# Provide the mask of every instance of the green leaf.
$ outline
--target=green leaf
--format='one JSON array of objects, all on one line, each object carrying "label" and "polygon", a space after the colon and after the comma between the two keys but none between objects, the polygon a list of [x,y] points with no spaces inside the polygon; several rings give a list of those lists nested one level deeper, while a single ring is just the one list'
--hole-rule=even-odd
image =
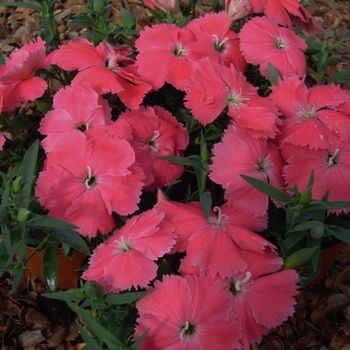
[{"label": "green leaf", "polygon": [[278,71],[272,64],[268,63],[268,79],[272,86],[273,85],[277,85],[278,81],[278,79],[280,76],[279,72]]},{"label": "green leaf", "polygon": [[85,295],[82,289],[69,289],[71,290],[64,291],[45,293],[42,294],[43,296],[48,298],[66,301],[74,301],[78,302],[82,301],[85,297]]},{"label": "green leaf", "polygon": [[297,251],[285,259],[284,264],[285,268],[295,269],[296,268],[300,266],[309,260],[313,255],[317,248],[317,246],[310,248],[303,248]]},{"label": "green leaf", "polygon": [[266,194],[270,197],[276,200],[281,203],[291,202],[291,199],[287,194],[275,187],[261,180],[245,175],[240,175],[243,179],[256,188],[260,191]]},{"label": "green leaf", "polygon": [[317,227],[324,224],[321,222],[316,220],[312,220],[310,221],[309,221],[298,224],[290,230],[288,230],[288,232],[292,232],[303,231],[311,229]]},{"label": "green leaf", "polygon": [[205,192],[199,192],[199,196],[200,202],[206,218],[208,218],[212,207],[212,198],[210,190]]},{"label": "green leaf", "polygon": [[3,65],[7,64],[6,63],[6,59],[5,55],[1,52],[0,53],[0,66]]},{"label": "green leaf", "polygon": [[85,240],[76,232],[72,230],[60,229],[56,229],[50,234],[54,237],[59,241],[68,245],[72,247],[76,250],[81,252],[87,255],[90,255],[90,251],[87,245]]},{"label": "green leaf", "polygon": [[[95,340],[83,326],[79,323],[77,324],[78,328],[83,339],[86,344],[86,346],[88,350],[92,350],[101,349],[101,344],[97,343]],[[85,348],[86,347],[82,348],[85,349]]]},{"label": "green leaf", "polygon": [[329,80],[332,83],[340,83],[350,81],[350,71],[341,71],[332,75]]},{"label": "green leaf", "polygon": [[137,350],[139,346],[145,338],[147,335],[149,331],[149,329],[147,329],[137,340],[131,347],[131,350]]},{"label": "green leaf", "polygon": [[330,230],[332,235],[338,239],[349,244],[350,244],[350,230],[343,227],[330,225],[327,225],[327,230]]},{"label": "green leaf", "polygon": [[12,7],[21,7],[31,9],[35,11],[40,12],[42,11],[41,7],[40,7],[37,5],[31,3],[21,2],[13,2],[9,3],[2,3],[1,6]]},{"label": "green leaf", "polygon": [[175,156],[161,156],[156,158],[169,161],[173,163],[182,165],[187,166],[191,166],[195,168],[198,168],[202,170],[203,168],[202,162],[199,157],[198,155],[198,158],[191,157],[193,158],[187,158]]},{"label": "green leaf", "polygon": [[91,311],[86,310],[82,308],[70,301],[66,301],[67,305],[79,316],[83,319],[88,328],[97,336],[105,342],[110,349],[119,350],[125,350],[126,346],[118,339],[111,333],[101,325],[93,319]]},{"label": "green leaf", "polygon": [[148,294],[148,292],[125,292],[127,293],[117,294],[109,294],[105,296],[105,302],[111,304],[116,305],[120,305],[129,304],[139,299]]},{"label": "green leaf", "polygon": [[84,15],[80,15],[68,22],[68,27],[77,27],[92,28],[96,28],[96,25],[94,21],[90,18]]},{"label": "green leaf", "polygon": [[49,241],[45,249],[43,258],[42,271],[43,277],[45,284],[49,291],[55,291],[57,287],[58,279],[57,255],[57,244],[54,243],[56,242],[51,242]]},{"label": "green leaf", "polygon": [[126,29],[132,29],[135,24],[135,22],[130,12],[125,9],[126,8],[120,7],[120,18],[123,24]]},{"label": "green leaf", "polygon": [[292,248],[296,246],[304,237],[305,239],[305,234],[302,232],[294,232],[292,233],[286,234],[286,237],[284,241],[283,242],[283,246],[285,249],[285,253],[289,252]]},{"label": "green leaf", "polygon": [[53,217],[45,215],[39,215],[33,214],[33,219],[30,220],[26,222],[26,225],[32,227],[44,227],[56,229],[73,229],[77,228],[76,226],[63,220]]},{"label": "green leaf", "polygon": [[329,201],[323,202],[319,201],[321,202],[314,202],[303,208],[302,211],[304,212],[312,210],[322,210],[339,209],[343,209],[350,208],[350,202],[348,201]]}]

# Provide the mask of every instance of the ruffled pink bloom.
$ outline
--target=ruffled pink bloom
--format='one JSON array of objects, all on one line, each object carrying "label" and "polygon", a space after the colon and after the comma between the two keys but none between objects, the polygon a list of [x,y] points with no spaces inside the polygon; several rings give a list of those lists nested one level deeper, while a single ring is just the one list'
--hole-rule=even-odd
[{"label": "ruffled pink bloom", "polygon": [[232,19],[232,21],[236,21],[244,18],[248,16],[252,11],[252,6],[249,0],[225,0],[225,10]]},{"label": "ruffled pink bloom", "polygon": [[6,60],[6,64],[0,67],[0,92],[3,96],[3,111],[9,111],[19,106],[23,103],[28,101],[32,101],[42,96],[47,88],[47,84],[45,80],[36,76],[35,75],[36,71],[47,66],[45,50],[45,42],[39,37],[38,39],[24,45],[18,50],[13,52]]},{"label": "ruffled pink bloom", "polygon": [[222,141],[214,146],[213,151],[213,162],[209,167],[211,180],[223,186],[225,190],[225,197],[230,205],[245,212],[261,216],[266,214],[268,207],[268,196],[264,194],[244,180],[240,175],[242,174],[259,179],[279,188],[283,188],[282,173],[282,169],[284,164],[276,145],[265,139],[256,139],[243,136],[235,131],[233,127],[229,127],[225,132]]},{"label": "ruffled pink bloom", "polygon": [[278,118],[278,111],[273,101],[268,98],[260,97],[256,88],[246,81],[245,76],[232,65],[228,67],[211,62],[207,57],[198,63],[192,75],[186,97],[185,106],[191,110],[193,115],[201,124],[206,125],[214,121],[226,107],[227,113],[232,119],[232,123],[238,128],[243,130],[253,137],[274,137],[278,130],[277,126],[280,122]]},{"label": "ruffled pink bloom", "polygon": [[135,41],[135,45],[139,53],[136,62],[140,75],[152,83],[157,88],[162,87],[165,82],[172,84],[176,89],[183,90],[186,86],[188,80],[196,62],[204,55],[193,50],[192,47],[195,38],[191,31],[185,28],[180,28],[173,24],[157,24],[152,27],[145,27],[140,33],[139,38]]},{"label": "ruffled pink bloom", "polygon": [[134,60],[130,57],[131,49],[125,47],[117,48],[108,43],[104,42],[95,47],[83,37],[61,46],[61,47],[50,55],[49,61],[68,71],[77,70],[79,71],[72,82],[72,86],[88,83],[101,95],[110,92],[118,95],[121,100],[128,108],[135,109],[140,105],[146,93],[153,89],[147,82],[138,75],[134,64]]},{"label": "ruffled pink bloom", "polygon": [[186,273],[193,268],[197,268],[199,272],[208,274],[209,276],[214,277],[218,275],[224,278],[238,271],[242,271],[246,268],[246,264],[241,256],[242,249],[250,250],[261,253],[267,249],[274,250],[274,246],[257,234],[242,226],[242,221],[231,214],[237,214],[237,212],[233,212],[231,208],[227,206],[220,208],[216,207],[210,214],[208,218],[205,217],[202,207],[199,202],[183,203],[160,200],[156,205],[157,210],[165,213],[165,219],[172,223],[175,229],[175,233],[179,238],[171,253],[186,250],[186,255],[181,262],[180,273]]},{"label": "ruffled pink bloom", "polygon": [[234,65],[237,70],[241,71],[245,70],[247,64],[240,51],[239,46],[239,40],[238,36],[230,27],[232,23],[232,20],[226,12],[221,12],[219,13],[209,13],[202,17],[197,18],[189,22],[186,27],[188,29],[193,33],[196,39],[196,42],[192,44],[192,48],[201,52],[205,52],[205,57],[208,56],[209,58],[227,66]]},{"label": "ruffled pink bloom", "polygon": [[[335,134],[328,138],[327,146],[323,148],[314,149],[307,147],[295,147],[293,154],[289,151],[287,164],[284,169],[284,176],[288,187],[294,187],[296,184],[300,192],[306,190],[312,171],[314,178],[314,182],[312,190],[312,198],[321,200],[328,190],[329,191],[328,200],[333,201],[350,201],[350,180],[348,175],[350,167],[350,143],[341,141]],[[350,208],[342,210],[334,210],[338,213],[342,212],[350,212]],[[300,169],[304,169],[302,172]]]},{"label": "ruffled pink bloom", "polygon": [[146,189],[150,190],[167,185],[181,176],[183,172],[183,166],[160,159],[161,156],[182,156],[183,152],[187,146],[189,141],[189,136],[186,130],[182,124],[178,122],[174,116],[163,108],[158,106],[152,107],[140,107],[138,110],[125,112],[120,115],[119,120],[123,120],[131,126],[133,137],[131,144],[134,149],[136,155],[136,159],[146,176],[145,183]]},{"label": "ruffled pink bloom", "polygon": [[240,46],[244,56],[248,62],[259,66],[260,73],[268,79],[268,65],[269,63],[276,68],[280,75],[287,76],[297,75],[301,76],[305,74],[306,66],[306,62],[303,50],[307,48],[305,41],[291,30],[280,26],[264,17],[255,17],[247,22],[239,33],[240,41]]},{"label": "ruffled pink bloom", "polygon": [[221,281],[216,281],[204,276],[188,276],[184,277],[174,276],[164,276],[163,282],[156,282],[153,290],[136,303],[139,314],[135,331],[135,339],[141,337],[144,332],[149,331],[139,346],[140,350],[193,350],[234,349],[239,348],[239,341],[241,334],[240,326],[232,312],[232,298],[230,294],[224,287]]},{"label": "ruffled pink bloom", "polygon": [[[110,109],[107,102],[101,97],[90,86],[78,86],[72,87],[68,86],[61,89],[54,95],[53,105],[54,109],[48,112],[41,121],[39,130],[42,134],[56,137],[65,133],[76,129],[82,131],[83,131],[93,128],[97,125],[104,125],[111,122],[111,118]],[[47,139],[45,141],[47,144]]]},{"label": "ruffled pink bloom", "polygon": [[233,293],[233,311],[237,315],[242,324],[243,335],[241,341],[241,347],[245,350],[249,350],[252,343],[259,343],[263,335],[268,333],[270,329],[279,325],[295,312],[293,305],[296,303],[294,297],[298,292],[297,288],[298,279],[298,275],[295,270],[283,270],[279,271],[283,264],[283,260],[268,250],[263,254],[258,254],[249,251],[245,251],[241,253],[247,264],[247,269],[242,273],[234,275],[227,279],[230,291]]},{"label": "ruffled pink bloom", "polygon": [[128,290],[134,287],[146,287],[150,281],[156,277],[158,266],[155,262],[158,258],[169,252],[175,241],[174,229],[168,222],[164,220],[164,214],[159,213],[157,210],[153,209],[130,218],[121,229],[116,231],[109,237],[107,241],[99,245],[94,251],[89,262],[89,268],[84,272],[82,277],[86,280],[92,280],[97,282],[104,287],[105,292],[119,292],[123,290]]},{"label": "ruffled pink bloom", "polygon": [[322,148],[327,147],[328,139],[332,134],[336,134],[343,141],[350,141],[350,120],[349,115],[337,110],[338,106],[341,110],[347,100],[348,102],[348,94],[338,86],[332,84],[315,86],[308,89],[304,81],[305,77],[301,80],[296,76],[291,77],[286,77],[278,80],[278,85],[272,87],[272,92],[270,96],[276,103],[282,113],[284,118],[281,130],[280,140],[287,143],[300,146],[308,146],[312,148]]},{"label": "ruffled pink bloom", "polygon": [[49,210],[49,214],[72,223],[78,227],[77,231],[84,236],[95,237],[98,231],[104,234],[112,230],[115,224],[111,212],[115,212],[121,215],[129,215],[139,208],[137,206],[143,185],[142,180],[144,176],[140,168],[135,162],[135,154],[128,141],[119,138],[107,137],[92,137],[95,129],[91,129],[88,136],[76,130],[64,134],[55,140],[55,146],[48,153],[44,169],[39,176],[35,192],[41,204]]}]

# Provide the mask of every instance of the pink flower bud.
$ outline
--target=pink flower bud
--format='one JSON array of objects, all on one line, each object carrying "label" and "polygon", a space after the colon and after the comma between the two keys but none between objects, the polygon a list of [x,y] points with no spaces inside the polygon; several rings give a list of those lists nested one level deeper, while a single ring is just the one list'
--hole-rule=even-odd
[{"label": "pink flower bud", "polygon": [[173,15],[176,15],[180,13],[179,0],[144,0],[145,5],[155,10],[160,10],[165,12],[168,11]]},{"label": "pink flower bud", "polygon": [[239,20],[244,18],[251,13],[252,7],[251,3],[247,0],[225,0],[225,10],[231,18],[235,21]]}]

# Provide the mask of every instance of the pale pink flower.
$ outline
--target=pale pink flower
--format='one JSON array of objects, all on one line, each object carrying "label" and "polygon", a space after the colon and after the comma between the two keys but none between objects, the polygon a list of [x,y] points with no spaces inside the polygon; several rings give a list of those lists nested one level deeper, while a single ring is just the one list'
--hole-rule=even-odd
[{"label": "pale pink flower", "polygon": [[272,99],[260,97],[256,88],[248,82],[242,72],[236,70],[233,65],[228,67],[212,62],[206,57],[198,62],[192,75],[185,100],[185,106],[190,109],[193,115],[201,124],[206,125],[214,121],[221,113],[227,107],[227,113],[232,119],[232,123],[238,128],[243,130],[253,137],[274,137],[278,130],[277,126],[280,122],[278,118],[278,111]]},{"label": "pale pink flower", "polygon": [[107,241],[99,245],[94,251],[89,262],[89,268],[84,272],[82,277],[86,280],[93,280],[101,284],[104,288],[105,292],[119,292],[123,290],[130,290],[131,288],[146,287],[150,281],[156,277],[158,266],[155,261],[166,253],[169,252],[175,241],[174,229],[164,218],[164,214],[160,213],[157,210],[153,209],[144,212],[129,219],[121,229],[117,230],[109,237]]},{"label": "pale pink flower", "polygon": [[229,204],[242,211],[260,216],[266,214],[268,207],[268,196],[264,194],[244,180],[240,175],[245,175],[259,179],[279,188],[283,187],[282,175],[283,161],[276,145],[265,139],[257,139],[246,136],[236,132],[233,127],[229,127],[225,132],[222,141],[214,146],[213,151],[213,162],[209,167],[211,180],[223,186],[225,190],[225,197]]},{"label": "pale pink flower", "polygon": [[234,349],[239,348],[239,340],[241,336],[240,326],[232,312],[233,303],[231,295],[225,288],[221,281],[216,280],[203,276],[164,276],[163,281],[155,283],[155,287],[145,296],[137,302],[136,306],[139,313],[138,324],[135,330],[135,340],[148,330],[148,333],[139,346],[140,350],[211,350]]},{"label": "pale pink flower", "polygon": [[42,205],[49,210],[49,214],[72,223],[78,227],[77,231],[82,235],[94,237],[99,230],[103,235],[112,230],[115,224],[112,215],[112,211],[122,215],[129,215],[138,209],[137,205],[143,185],[142,180],[144,176],[140,168],[135,162],[135,154],[128,141],[114,137],[92,137],[95,129],[91,129],[88,136],[76,130],[64,134],[55,140],[55,146],[48,153],[43,171],[39,175],[35,193]]},{"label": "pale pink flower", "polygon": [[230,290],[233,295],[232,299],[234,303],[233,310],[238,317],[242,324],[242,331],[241,347],[245,350],[249,350],[251,344],[260,342],[263,335],[268,333],[270,329],[279,325],[295,312],[293,305],[296,304],[294,296],[298,294],[297,286],[298,280],[298,275],[295,270],[280,270],[283,264],[283,260],[279,257],[268,250],[263,254],[259,254],[249,251],[243,251],[242,254],[247,264],[247,269],[243,272],[232,276],[226,280]]},{"label": "pale pink flower", "polygon": [[177,121],[173,115],[162,107],[155,106],[153,107],[141,107],[137,110],[124,112],[119,116],[119,120],[123,120],[131,126],[133,137],[131,144],[134,149],[136,156],[136,160],[140,165],[147,178],[144,181],[146,189],[150,190],[167,185],[181,176],[183,172],[183,166],[158,158],[164,156],[182,156],[189,142],[189,136],[183,125]]},{"label": "pale pink flower", "polygon": [[0,67],[0,92],[3,96],[3,111],[9,111],[19,106],[23,103],[28,101],[32,101],[42,96],[47,88],[47,84],[45,80],[35,75],[38,69],[47,67],[45,48],[45,43],[39,36],[38,39],[32,41],[31,43],[23,45],[20,49],[11,53],[10,57],[6,59],[6,64]]},{"label": "pale pink flower", "polygon": [[[350,120],[349,115],[341,112],[345,102],[348,101],[348,94],[338,86],[332,84],[326,85],[320,85],[309,88],[305,85],[304,78],[300,80],[296,75],[292,77],[286,77],[278,80],[278,85],[271,88],[273,92],[269,95],[275,102],[282,113],[284,118],[279,139],[284,142],[300,146],[308,146],[312,148],[322,148],[327,147],[328,138],[335,134],[343,141],[350,141]],[[337,110],[338,106],[340,110]]]},{"label": "pale pink flower", "polygon": [[[180,273],[188,273],[188,269],[197,268],[199,272],[203,272],[213,277],[218,275],[224,278],[234,273],[245,269],[246,265],[240,254],[243,249],[251,250],[261,254],[265,249],[274,250],[274,246],[260,236],[248,229],[242,226],[242,221],[236,217],[237,213],[233,211],[230,206],[215,207],[207,219],[199,202],[182,203],[163,200],[160,200],[156,205],[157,210],[165,213],[165,219],[173,224],[178,239],[172,251],[172,253],[179,251],[186,251],[186,255],[181,262]],[[259,217],[258,221],[262,221]]]},{"label": "pale pink flower", "polygon": [[72,81],[72,86],[88,83],[101,95],[110,92],[118,95],[121,100],[128,108],[135,109],[140,105],[146,93],[150,91],[152,87],[143,79],[138,74],[134,65],[134,61],[130,56],[132,50],[128,47],[123,47],[117,48],[106,42],[101,42],[98,46],[94,47],[89,41],[83,38],[79,38],[64,45],[50,55],[49,62],[55,64],[66,70],[77,70],[79,71]]},{"label": "pale pink flower", "polygon": [[204,57],[209,57],[209,58],[227,66],[234,65],[237,70],[244,71],[247,65],[246,61],[240,52],[238,35],[231,29],[232,20],[228,14],[224,11],[219,13],[209,13],[204,16],[192,20],[185,26],[195,35],[196,41],[191,45],[192,49],[203,53]]},{"label": "pale pink flower", "polygon": [[[293,188],[296,185],[299,191],[305,191],[308,185],[312,171],[314,178],[314,182],[312,190],[312,198],[321,200],[328,190],[329,191],[328,200],[333,201],[350,201],[350,180],[348,175],[350,167],[350,143],[341,141],[336,135],[332,135],[328,140],[327,145],[322,148],[315,149],[307,147],[295,147],[294,154],[289,152],[286,166],[284,168],[284,177],[288,186]],[[338,213],[342,212],[349,212],[350,208],[334,211]]]},{"label": "pale pink flower", "polygon": [[264,17],[255,17],[247,22],[239,33],[240,42],[240,46],[244,56],[248,62],[259,66],[259,71],[264,77],[268,78],[268,65],[269,63],[276,68],[280,75],[287,76],[297,75],[301,76],[305,74],[306,66],[305,56],[303,51],[307,48],[305,41],[291,30],[280,26]]},{"label": "pale pink flower", "polygon": [[232,19],[234,21],[236,21],[242,19],[246,17],[250,14],[252,13],[252,6],[249,0],[225,0],[225,10]]},{"label": "pale pink flower", "polygon": [[57,91],[53,100],[53,110],[49,111],[41,121],[39,131],[44,135],[52,136],[56,137],[62,134],[76,129],[83,132],[86,130],[93,128],[97,125],[103,125],[111,123],[111,118],[110,109],[107,102],[97,94],[97,92],[87,85],[88,86],[78,86],[72,87],[68,86]]},{"label": "pale pink flower", "polygon": [[152,27],[145,27],[140,33],[139,38],[135,41],[135,45],[139,53],[136,58],[136,64],[140,75],[152,83],[157,89],[163,86],[165,82],[172,84],[176,88],[180,90],[184,90],[195,64],[203,55],[193,50],[192,45],[195,40],[193,33],[189,30],[185,28],[180,28],[173,24],[157,24]]},{"label": "pale pink flower", "polygon": [[155,10],[159,10],[165,12],[169,11],[168,12],[173,15],[176,15],[180,13],[180,9],[179,0],[144,0],[144,4],[149,7]]}]

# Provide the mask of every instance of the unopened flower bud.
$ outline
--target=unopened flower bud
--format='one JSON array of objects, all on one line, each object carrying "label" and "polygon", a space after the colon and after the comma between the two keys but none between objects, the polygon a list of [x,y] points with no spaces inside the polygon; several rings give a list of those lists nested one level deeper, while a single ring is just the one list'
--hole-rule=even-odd
[{"label": "unopened flower bud", "polygon": [[16,194],[20,192],[22,188],[22,180],[21,176],[18,176],[13,182],[11,186],[11,188],[12,192]]},{"label": "unopened flower bud", "polygon": [[180,9],[179,2],[178,0],[144,0],[145,5],[155,10],[159,10],[161,11],[168,12],[173,15],[176,15],[180,13]]},{"label": "unopened flower bud", "polygon": [[252,7],[249,1],[250,0],[225,0],[225,10],[231,18],[235,21],[242,19],[249,15],[251,13]]},{"label": "unopened flower bud", "polygon": [[28,209],[24,208],[20,208],[17,213],[17,214],[16,218],[18,222],[23,222],[27,221],[31,213]]},{"label": "unopened flower bud", "polygon": [[310,229],[310,235],[315,239],[319,239],[323,237],[324,233],[325,229],[324,231],[324,226],[322,225],[320,225],[316,227]]}]

